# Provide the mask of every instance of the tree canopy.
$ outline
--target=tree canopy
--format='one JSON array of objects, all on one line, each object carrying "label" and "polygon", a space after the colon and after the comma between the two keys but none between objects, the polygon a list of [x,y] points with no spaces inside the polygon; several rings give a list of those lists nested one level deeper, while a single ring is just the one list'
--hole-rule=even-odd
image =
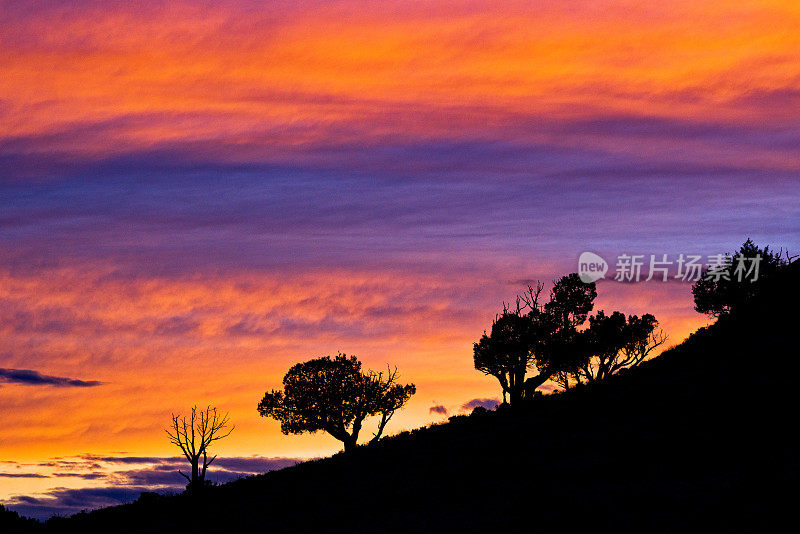
[{"label": "tree canopy", "polygon": [[768,246],[760,249],[751,239],[747,239],[737,252],[725,255],[725,260],[718,265],[706,269],[699,280],[693,285],[692,290],[696,311],[714,317],[726,315],[747,302],[757,293],[764,280],[769,280],[779,270],[789,262],[782,259],[780,253],[770,251]]},{"label": "tree canopy", "polygon": [[592,311],[597,293],[595,283],[584,283],[576,272],[564,276],[555,282],[550,294],[550,300],[544,304],[544,311],[556,321],[559,329],[575,329],[586,321],[588,314]]},{"label": "tree canopy", "polygon": [[[594,305],[597,294],[595,283],[584,283],[576,272],[563,277],[554,283],[549,302],[544,305],[544,309],[556,325],[545,345],[548,355],[547,359],[553,372],[547,379],[551,379],[565,389],[568,389],[576,370],[586,360],[586,350],[583,338],[576,329],[584,324]],[[534,389],[545,382],[537,381],[528,383],[528,389]]]},{"label": "tree canopy", "polygon": [[640,317],[633,315],[627,317],[618,310],[607,316],[602,310],[595,315],[589,318],[589,327],[581,334],[584,339],[585,360],[576,370],[578,380],[584,379],[590,382],[602,380],[623,369],[639,365],[651,354],[654,349],[666,342],[667,337],[661,332],[656,330],[658,322],[652,314],[645,314]]},{"label": "tree canopy", "polygon": [[354,356],[339,353],[335,357],[327,356],[314,359],[292,366],[283,378],[283,390],[273,390],[266,393],[257,408],[259,415],[279,420],[283,434],[324,431],[343,442],[346,452],[356,447],[364,419],[371,416],[379,416],[378,428],[371,441],[379,439],[392,415],[404,405],[416,391],[414,384],[402,385],[397,382],[398,374],[396,369],[385,372],[363,371],[361,362]]},{"label": "tree canopy", "polygon": [[508,397],[512,406],[522,398],[526,374],[529,369],[536,367],[542,374],[549,367],[543,345],[553,329],[553,324],[549,317],[540,310],[536,308],[524,314],[519,311],[504,310],[493,323],[490,334],[485,333],[473,348],[474,365],[477,370],[497,378],[502,388],[504,400]]}]

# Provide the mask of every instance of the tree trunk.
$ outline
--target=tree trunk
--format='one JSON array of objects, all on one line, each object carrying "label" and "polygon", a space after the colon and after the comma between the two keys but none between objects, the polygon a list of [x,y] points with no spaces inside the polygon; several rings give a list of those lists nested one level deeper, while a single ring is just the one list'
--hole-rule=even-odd
[{"label": "tree trunk", "polygon": [[345,453],[351,452],[356,449],[357,443],[357,437],[352,436],[348,436],[344,441],[343,439]]},{"label": "tree trunk", "polygon": [[532,399],[534,393],[536,389],[547,381],[552,375],[547,373],[542,373],[538,375],[529,378],[525,381],[524,386],[525,398]]},{"label": "tree trunk", "polygon": [[191,462],[192,474],[191,472],[190,491],[198,490],[199,484],[199,458],[194,458]]}]

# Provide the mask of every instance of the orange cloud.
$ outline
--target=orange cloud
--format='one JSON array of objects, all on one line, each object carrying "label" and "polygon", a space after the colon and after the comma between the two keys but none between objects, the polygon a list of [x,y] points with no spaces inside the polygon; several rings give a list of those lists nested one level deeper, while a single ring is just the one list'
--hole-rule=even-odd
[{"label": "orange cloud", "polygon": [[[800,90],[797,24],[800,18],[796,2],[761,2],[744,6],[721,2],[681,2],[663,8],[620,2],[597,7],[520,2],[502,9],[468,3],[445,7],[388,5],[385,11],[357,3],[294,9],[282,14],[246,11],[231,2],[202,8],[188,3],[144,8],[122,5],[110,10],[52,8],[32,17],[13,13],[2,34],[0,94],[5,108],[0,137],[10,140],[36,135],[47,150],[110,155],[178,142],[215,141],[234,153],[227,157],[279,160],[328,141],[334,133],[338,142],[373,142],[397,135],[421,138],[460,137],[466,123],[479,134],[494,124],[499,132],[525,117],[544,122],[612,114],[686,118],[726,123],[743,120],[756,125],[767,116],[787,118],[793,107],[776,110],[756,103],[753,95]],[[564,139],[543,133],[538,141]],[[780,163],[765,150],[764,160]],[[74,144],[74,134],[83,135],[80,146]],[[586,137],[566,142],[586,144]]]}]

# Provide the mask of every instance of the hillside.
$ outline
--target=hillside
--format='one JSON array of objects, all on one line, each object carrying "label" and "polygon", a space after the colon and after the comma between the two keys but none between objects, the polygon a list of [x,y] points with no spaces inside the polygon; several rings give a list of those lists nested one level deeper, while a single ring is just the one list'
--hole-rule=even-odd
[{"label": "hillside", "polygon": [[798,375],[796,331],[800,298],[800,267],[796,262],[746,310],[695,333],[687,341],[639,367],[599,385],[537,399],[521,412],[480,413],[453,418],[450,423],[395,436],[346,456],[342,454],[211,489],[203,499],[147,496],[136,503],[49,522],[44,532],[171,532],[196,529],[208,532],[411,532],[532,530],[553,528],[572,531],[584,526],[666,530],[691,526],[708,526],[718,530],[773,525],[793,504],[798,481],[797,445],[788,438],[796,419],[795,380]]}]

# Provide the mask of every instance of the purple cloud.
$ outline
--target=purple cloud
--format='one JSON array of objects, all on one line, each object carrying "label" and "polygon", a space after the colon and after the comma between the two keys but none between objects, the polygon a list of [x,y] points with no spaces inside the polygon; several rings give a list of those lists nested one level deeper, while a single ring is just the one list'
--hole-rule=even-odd
[{"label": "purple cloud", "polygon": [[435,405],[429,408],[429,413],[432,414],[436,414],[445,416],[449,413],[445,406],[441,405]]},{"label": "purple cloud", "polygon": [[462,404],[461,411],[470,411],[477,407],[481,407],[490,410],[494,410],[500,403],[499,399],[487,398],[476,398]]},{"label": "purple cloud", "polygon": [[10,369],[0,368],[0,382],[16,383],[30,385],[50,385],[58,387],[92,387],[102,385],[102,382],[96,381],[87,381],[62,377],[43,375],[36,371],[32,370]]},{"label": "purple cloud", "polygon": [[[30,473],[0,473],[0,477],[29,478],[72,478],[95,481],[100,480],[105,484],[98,488],[79,488],[71,489],[55,487],[41,495],[33,496],[15,496],[3,505],[25,516],[45,519],[53,515],[70,515],[79,511],[132,502],[143,492],[178,493],[185,489],[186,481],[177,471],[186,468],[186,461],[183,457],[107,456],[86,454],[72,459],[58,459],[24,466],[59,469],[48,474]],[[217,459],[206,477],[209,481],[220,484],[230,482],[240,478],[292,466],[304,460],[290,458],[234,457]],[[12,462],[3,462],[21,468],[23,464]],[[115,470],[112,466],[126,466],[121,470]]]}]

